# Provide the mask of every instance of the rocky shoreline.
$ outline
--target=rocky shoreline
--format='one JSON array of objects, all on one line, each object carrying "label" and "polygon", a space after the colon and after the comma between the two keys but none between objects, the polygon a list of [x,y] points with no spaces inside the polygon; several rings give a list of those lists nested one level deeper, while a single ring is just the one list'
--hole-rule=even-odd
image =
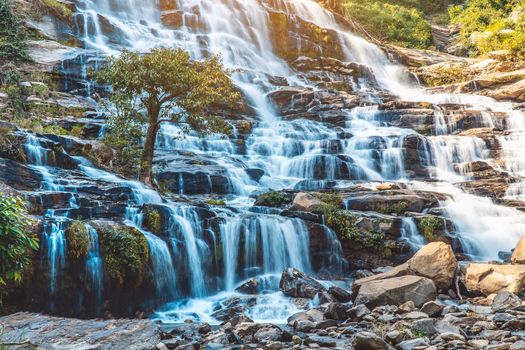
[{"label": "rocky shoreline", "polygon": [[302,305],[303,310],[290,316],[286,325],[253,322],[244,312],[251,299],[256,298],[259,291],[257,281],[248,281],[237,289],[246,295],[228,300],[217,313],[218,318],[225,320],[217,326],[187,320],[182,324],[164,325],[162,330],[150,320],[73,320],[26,313],[20,313],[0,318],[3,328],[2,343],[28,342],[19,348],[80,349],[188,350],[193,349],[293,349],[420,350],[461,349],[515,350],[525,349],[525,303],[523,299],[525,236],[514,251],[511,264],[468,263],[460,267],[449,245],[441,242],[429,243],[405,263],[378,274],[360,271],[371,276],[355,279],[351,291],[335,286],[328,287],[300,271],[292,268],[283,271],[279,289],[297,305]]}]

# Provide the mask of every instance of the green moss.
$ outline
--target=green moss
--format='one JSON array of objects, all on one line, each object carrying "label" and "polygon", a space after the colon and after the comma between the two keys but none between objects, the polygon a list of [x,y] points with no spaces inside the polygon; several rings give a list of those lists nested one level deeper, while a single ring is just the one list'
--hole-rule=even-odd
[{"label": "green moss", "polygon": [[80,138],[83,137],[84,133],[84,129],[83,127],[79,125],[74,125],[69,132],[69,135]]},{"label": "green moss", "polygon": [[425,216],[419,220],[418,225],[419,223],[419,228],[424,237],[429,241],[433,241],[436,237],[439,231],[443,229],[444,222],[443,219],[436,216]]},{"label": "green moss", "polygon": [[117,287],[128,287],[135,288],[139,287],[143,284],[149,258],[149,249],[147,241],[143,234],[134,228],[128,227],[115,227],[115,228],[102,230],[101,235],[101,250],[104,261],[105,276]]},{"label": "green moss", "polygon": [[89,249],[89,233],[87,228],[83,222],[77,221],[73,221],[68,227],[66,231],[67,247],[68,255],[71,259],[76,260],[82,259],[86,257],[88,253]]},{"label": "green moss", "polygon": [[[37,4],[39,9],[41,13],[53,16],[64,21],[69,22],[72,20],[73,14],[72,10],[65,4],[59,1],[55,0],[38,0]],[[37,17],[40,14],[36,14]]]},{"label": "green moss", "polygon": [[149,231],[158,234],[160,234],[161,228],[161,217],[160,213],[156,210],[152,209],[148,209],[145,214],[144,217],[144,227]]},{"label": "green moss", "polygon": [[341,195],[337,193],[332,193],[326,192],[328,193],[317,193],[316,196],[319,200],[325,204],[337,207],[343,207],[343,199]]},{"label": "green moss", "polygon": [[281,207],[291,202],[290,196],[282,192],[275,191],[273,192],[268,192],[258,196],[255,205],[261,206],[274,207]]},{"label": "green moss", "polygon": [[206,200],[205,203],[212,206],[222,206],[226,205],[225,201],[224,200],[212,199],[208,199],[210,200]]},{"label": "green moss", "polygon": [[445,85],[454,84],[466,81],[471,77],[467,75],[466,76],[465,71],[462,67],[455,66],[450,67],[442,67],[433,70],[428,74],[420,76],[423,82],[428,86],[432,87]]},{"label": "green moss", "polygon": [[392,203],[384,202],[378,203],[375,207],[375,211],[386,214],[401,214],[407,211],[409,207],[409,206],[408,202],[402,200],[397,202]]}]

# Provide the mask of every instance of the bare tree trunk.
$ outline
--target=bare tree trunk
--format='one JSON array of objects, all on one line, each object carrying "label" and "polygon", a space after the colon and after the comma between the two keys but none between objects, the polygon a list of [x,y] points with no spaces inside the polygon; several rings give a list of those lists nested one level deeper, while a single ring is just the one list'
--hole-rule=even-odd
[{"label": "bare tree trunk", "polygon": [[139,178],[142,182],[150,187],[154,188],[155,187],[153,175],[153,167],[154,149],[156,141],[156,138],[160,125],[158,121],[160,109],[160,105],[155,105],[148,108],[149,122],[148,128],[144,145],[140,167],[140,171]]}]

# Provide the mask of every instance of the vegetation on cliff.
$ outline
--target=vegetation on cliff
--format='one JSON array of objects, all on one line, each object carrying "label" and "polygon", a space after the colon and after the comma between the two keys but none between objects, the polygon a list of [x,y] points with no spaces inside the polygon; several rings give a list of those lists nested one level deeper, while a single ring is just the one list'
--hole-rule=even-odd
[{"label": "vegetation on cliff", "polygon": [[0,194],[0,307],[2,299],[2,287],[7,284],[20,282],[31,263],[31,252],[38,249],[39,244],[37,236],[32,232],[31,227],[33,223],[26,214],[25,205],[21,197]]},{"label": "vegetation on cliff", "polygon": [[[127,135],[142,136],[142,125],[148,125],[141,157],[139,177],[146,185],[154,186],[152,167],[156,137],[162,123],[167,122],[176,123],[184,130],[196,130],[203,133],[228,133],[230,129],[229,125],[210,110],[215,107],[232,107],[239,102],[240,97],[219,57],[213,56],[203,60],[193,61],[187,52],[181,49],[155,49],[144,55],[134,52],[125,52],[110,60],[109,64],[99,75],[100,80],[111,84],[113,90],[110,97],[118,112],[109,121],[109,134],[116,135],[117,141],[128,142]],[[143,116],[142,111],[147,111],[147,117]]]},{"label": "vegetation on cliff", "polygon": [[462,42],[470,51],[472,55],[486,54],[489,52],[499,50],[508,50],[514,58],[525,59],[525,1],[521,0],[506,0],[502,1],[484,0],[469,0],[465,4],[452,7],[450,10],[451,23],[460,25],[460,38]]},{"label": "vegetation on cliff", "polygon": [[[20,63],[29,59],[25,50],[25,46],[24,42],[25,38],[25,32],[22,27],[19,18],[13,13],[12,4],[10,0],[0,0],[0,66],[8,62]],[[0,83],[4,83],[5,78],[4,75],[8,72],[3,72],[0,76]]]},{"label": "vegetation on cliff", "polygon": [[125,286],[130,287],[139,287],[144,281],[145,276],[150,254],[147,241],[144,235],[135,228],[120,226],[119,227],[100,229],[101,249],[104,261],[105,276],[111,281],[114,286],[121,287]]}]

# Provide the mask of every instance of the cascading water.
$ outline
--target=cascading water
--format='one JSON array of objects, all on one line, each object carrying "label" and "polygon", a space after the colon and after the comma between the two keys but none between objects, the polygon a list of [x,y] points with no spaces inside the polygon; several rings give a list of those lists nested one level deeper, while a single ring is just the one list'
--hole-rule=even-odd
[{"label": "cascading water", "polygon": [[90,294],[92,297],[92,303],[94,306],[96,316],[99,316],[101,312],[102,300],[104,284],[103,269],[103,262],[100,251],[99,237],[97,231],[92,226],[88,225],[87,226],[89,237],[89,248],[85,263],[86,267],[87,284]]},{"label": "cascading water", "polygon": [[[462,95],[428,94],[406,83],[411,80],[404,68],[392,63],[378,47],[342,29],[332,15],[310,0],[281,0],[267,1],[245,0],[216,1],[206,0],[176,0],[171,5],[180,11],[182,22],[176,29],[163,26],[157,4],[141,0],[122,1],[78,0],[79,8],[76,18],[78,35],[87,47],[113,54],[124,48],[145,51],[155,46],[173,46],[185,48],[196,59],[209,54],[221,54],[227,67],[238,69],[234,75],[235,81],[258,116],[242,146],[230,139],[217,137],[180,136],[180,129],[172,125],[163,125],[156,146],[167,157],[184,152],[202,157],[211,166],[222,169],[228,181],[226,202],[235,210],[216,211],[221,220],[218,232],[203,227],[195,207],[165,202],[156,192],[133,181],[125,180],[96,168],[83,158],[76,157],[79,169],[90,178],[131,188],[133,197],[128,204],[127,223],[139,228],[148,240],[158,297],[165,296],[165,300],[177,298],[181,289],[188,289],[184,296],[191,299],[165,305],[156,315],[160,320],[179,321],[191,316],[208,321],[215,307],[232,294],[236,286],[246,278],[273,275],[290,265],[311,272],[310,233],[301,220],[250,211],[251,194],[273,189],[310,189],[342,187],[349,181],[402,181],[409,187],[449,194],[450,199],[442,203],[447,214],[455,224],[466,253],[474,257],[496,258],[499,250],[509,250],[518,238],[525,223],[524,215],[514,209],[498,206],[490,200],[467,194],[451,183],[467,180],[468,169],[460,165],[490,157],[485,145],[479,138],[453,135],[458,125],[441,111],[435,111],[435,128],[419,151],[427,164],[433,167],[430,177],[437,181],[431,184],[408,180],[413,175],[405,167],[404,140],[418,133],[411,129],[389,126],[382,118],[373,89],[354,84],[352,88],[368,90],[368,106],[344,110],[344,124],[335,128],[318,121],[303,119],[290,120],[279,117],[266,95],[278,88],[278,84],[316,88],[275,53],[270,35],[269,11],[275,10],[335,32],[347,59],[370,67],[379,89],[385,89],[407,100],[431,102],[435,105],[450,103],[469,105],[481,110],[482,126],[492,127],[497,123],[488,111],[498,111],[508,115],[506,126],[510,132],[500,138],[506,170],[515,175],[524,176],[525,166],[520,152],[525,146],[523,115],[507,104],[499,104],[487,98]],[[257,320],[283,320],[296,309],[269,284],[269,292],[247,313]],[[142,228],[140,205],[153,204],[167,206],[170,217],[166,237],[160,238]],[[36,139],[30,138],[26,146],[31,164],[43,177],[42,190],[64,190],[46,164],[47,154]],[[331,243],[324,264],[342,272],[345,267],[340,245],[332,231],[323,225],[324,234]],[[222,256],[220,290],[227,290],[218,294],[209,285],[209,256],[218,254],[218,243]],[[424,243],[412,218],[402,218],[402,233],[415,250]],[[508,198],[525,199],[523,182],[510,186]],[[63,246],[57,245],[52,251],[55,272],[60,267]],[[180,171],[178,185],[179,194],[187,194],[187,177]],[[63,230],[49,231],[50,242],[62,242]],[[249,171],[256,168],[264,172],[260,180],[254,180]],[[184,273],[189,279],[178,284]],[[503,231],[507,239],[500,239]]]}]

